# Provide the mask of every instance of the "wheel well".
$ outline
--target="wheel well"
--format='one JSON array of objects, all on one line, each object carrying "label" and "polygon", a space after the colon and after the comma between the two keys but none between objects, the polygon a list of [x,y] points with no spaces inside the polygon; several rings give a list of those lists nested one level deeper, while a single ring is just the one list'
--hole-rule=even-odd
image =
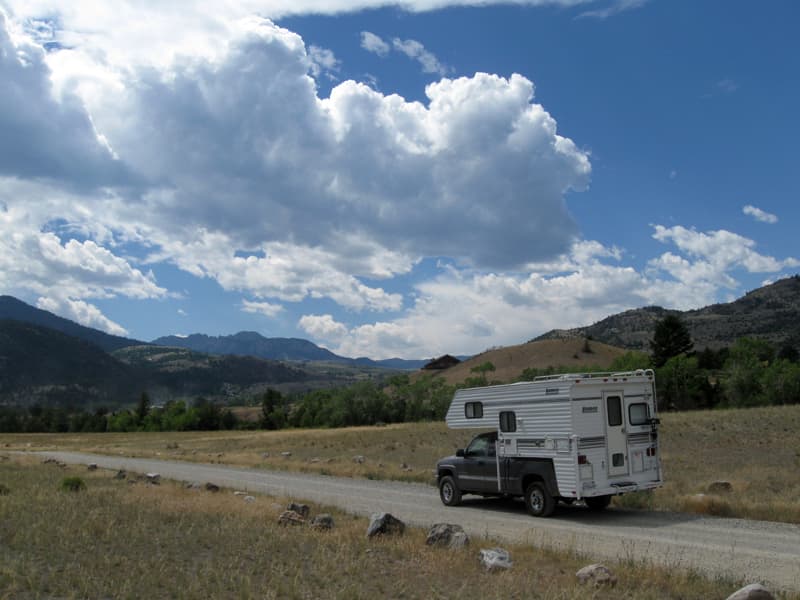
[{"label": "wheel well", "polygon": [[443,469],[438,472],[437,479],[437,481],[440,481],[443,477],[448,476],[454,477],[454,479],[455,479],[453,471],[450,469]]},{"label": "wheel well", "polygon": [[524,493],[530,484],[536,481],[544,483],[544,479],[540,475],[534,474],[528,474],[523,478],[522,483],[522,489]]}]

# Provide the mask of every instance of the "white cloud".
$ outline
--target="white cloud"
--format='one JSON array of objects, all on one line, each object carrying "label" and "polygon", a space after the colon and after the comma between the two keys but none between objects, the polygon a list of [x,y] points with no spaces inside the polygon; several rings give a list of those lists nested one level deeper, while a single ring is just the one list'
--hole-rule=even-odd
[{"label": "white cloud", "polygon": [[283,306],[266,302],[258,302],[243,300],[242,303],[242,310],[245,312],[255,314],[260,314],[269,317],[274,317],[285,309]]},{"label": "white cloud", "polygon": [[398,38],[394,38],[392,42],[394,49],[417,61],[422,66],[423,72],[444,76],[448,73],[449,69],[439,61],[435,55],[429,51],[425,49],[424,45],[418,41],[412,39],[402,40]]},{"label": "white cloud", "polygon": [[380,36],[368,31],[361,31],[361,47],[369,52],[376,54],[379,56],[386,56],[389,52],[391,48]]},{"label": "white cloud", "polygon": [[308,53],[312,63],[311,70],[312,74],[317,78],[321,73],[325,73],[329,78],[335,78],[334,74],[340,70],[341,61],[339,61],[331,50],[314,45],[308,46]]},{"label": "white cloud", "polygon": [[[418,284],[414,305],[398,318],[350,328],[344,336],[340,329],[335,353],[350,356],[368,355],[379,358],[436,356],[446,352],[477,353],[490,346],[516,344],[551,329],[586,325],[623,310],[646,305],[657,305],[686,310],[717,302],[719,290],[739,285],[733,276],[737,270],[770,273],[800,265],[795,258],[778,259],[756,253],[753,241],[726,231],[702,233],[680,227],[666,228],[656,225],[654,237],[665,243],[673,243],[678,253],[668,252],[649,262],[642,272],[620,263],[624,257],[619,249],[606,247],[593,240],[576,243],[570,252],[549,264],[531,265],[523,273],[483,273],[448,267],[435,279]],[[733,251],[736,245],[747,247],[746,251]]]},{"label": "white cloud", "polygon": [[114,335],[124,336],[128,335],[128,331],[118,324],[104,316],[97,307],[84,301],[66,297],[41,297],[37,302],[37,307],[65,317],[87,327],[98,329]]},{"label": "white cloud", "polygon": [[337,321],[329,314],[323,315],[305,315],[300,318],[298,325],[301,329],[314,338],[322,341],[338,343],[348,332],[347,327],[343,324]]},{"label": "white cloud", "polygon": [[603,8],[594,9],[582,12],[579,16],[581,18],[588,18],[605,19],[623,12],[639,8],[645,5],[650,0],[613,0],[610,5]]},{"label": "white cloud", "polygon": [[774,224],[778,222],[778,217],[752,205],[745,205],[742,210],[745,215],[751,216],[758,221],[763,223]]}]

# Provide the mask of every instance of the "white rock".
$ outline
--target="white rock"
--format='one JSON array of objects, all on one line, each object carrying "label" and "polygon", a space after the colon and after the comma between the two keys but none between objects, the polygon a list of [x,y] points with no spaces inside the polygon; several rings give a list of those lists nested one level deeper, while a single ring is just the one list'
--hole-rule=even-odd
[{"label": "white rock", "polygon": [[508,551],[501,548],[495,548],[491,549],[481,549],[479,554],[481,562],[486,566],[487,570],[510,569],[513,564]]},{"label": "white rock", "polygon": [[729,596],[726,600],[774,600],[773,594],[760,583],[755,583],[746,586],[738,590]]}]

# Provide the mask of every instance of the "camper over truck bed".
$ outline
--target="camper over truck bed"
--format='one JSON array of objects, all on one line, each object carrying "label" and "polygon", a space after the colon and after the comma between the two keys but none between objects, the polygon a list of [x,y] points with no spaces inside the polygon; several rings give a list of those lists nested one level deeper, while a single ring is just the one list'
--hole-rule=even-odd
[{"label": "camper over truck bed", "polygon": [[512,384],[457,390],[445,418],[449,427],[491,430],[475,437],[466,449],[438,462],[437,475],[442,502],[447,505],[459,504],[462,494],[523,496],[529,511],[536,516],[549,516],[558,501],[567,502],[582,500],[591,508],[605,508],[613,495],[659,487],[662,483],[659,453],[656,393],[653,371],[648,369],[628,372],[554,375]]}]

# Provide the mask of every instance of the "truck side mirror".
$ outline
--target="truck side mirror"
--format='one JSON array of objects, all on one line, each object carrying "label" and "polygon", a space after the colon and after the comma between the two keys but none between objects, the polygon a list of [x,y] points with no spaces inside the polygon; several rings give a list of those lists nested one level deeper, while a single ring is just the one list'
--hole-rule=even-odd
[{"label": "truck side mirror", "polygon": [[465,456],[465,452],[464,449],[457,449],[456,452],[456,456],[459,457],[463,457]]}]

